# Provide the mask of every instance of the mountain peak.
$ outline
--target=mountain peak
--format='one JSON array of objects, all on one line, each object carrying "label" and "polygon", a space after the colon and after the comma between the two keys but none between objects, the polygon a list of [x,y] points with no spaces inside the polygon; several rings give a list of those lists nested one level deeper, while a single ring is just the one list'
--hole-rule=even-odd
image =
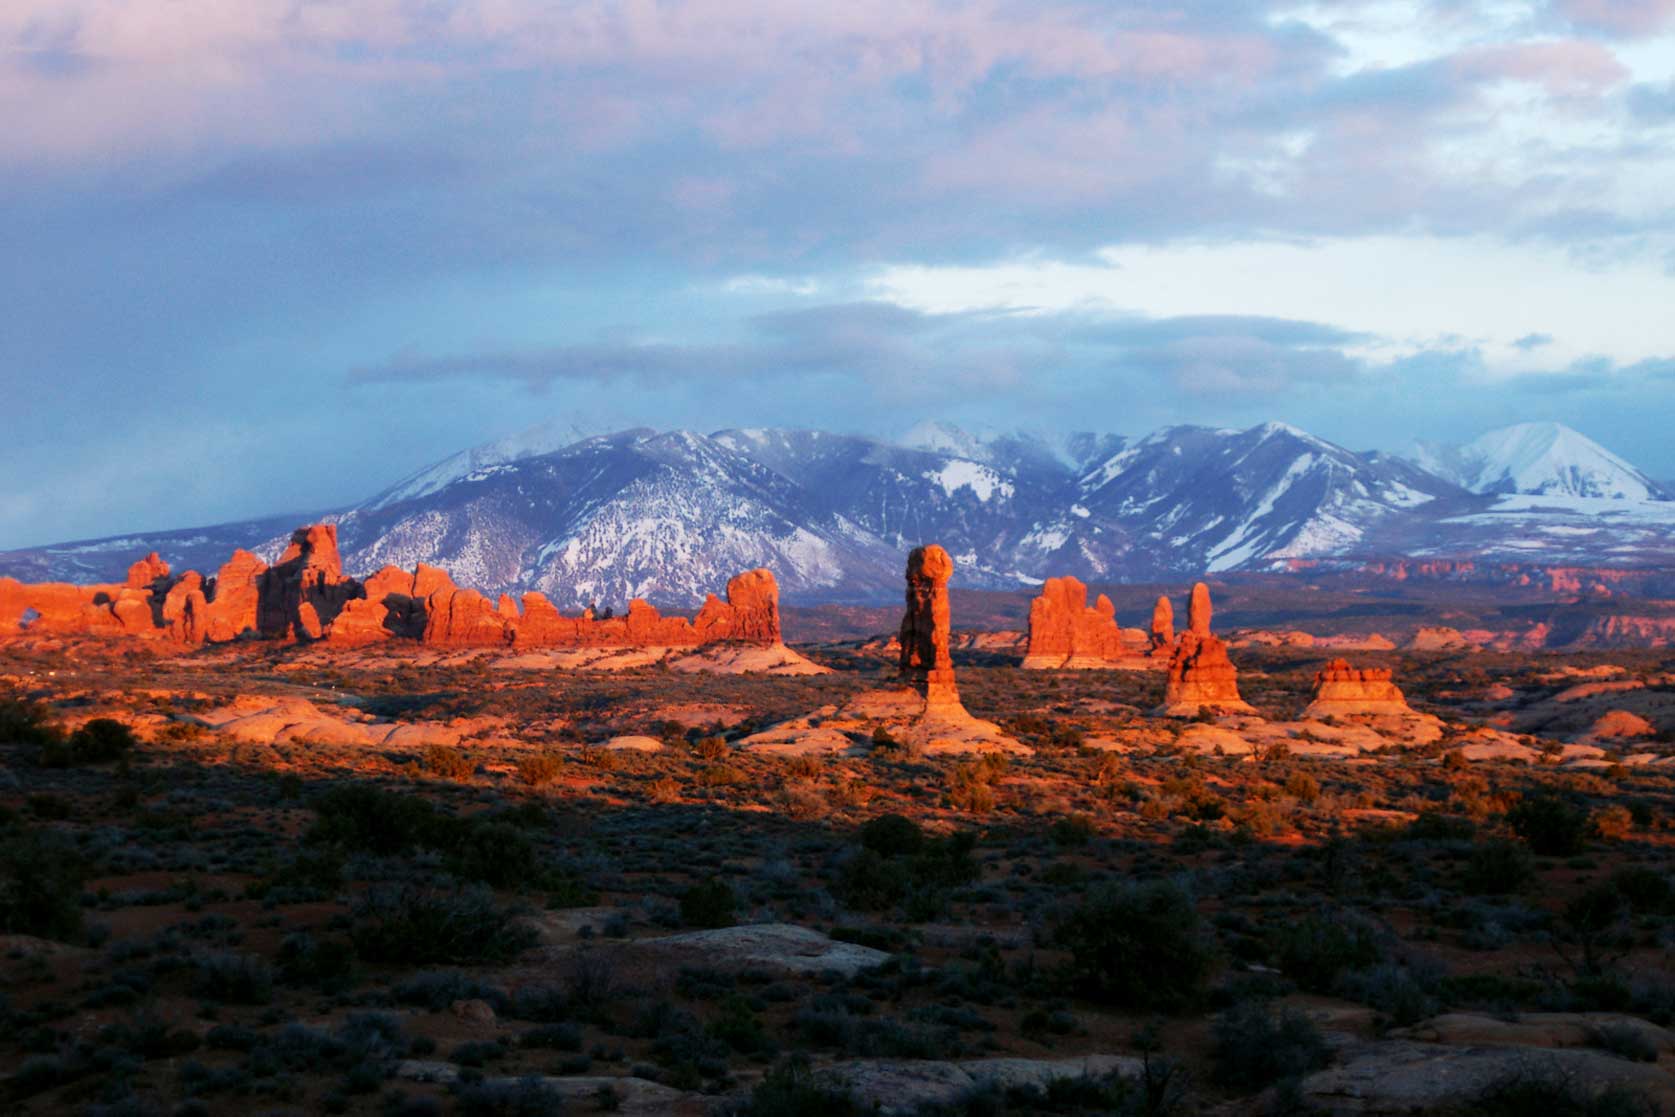
[{"label": "mountain peak", "polygon": [[1475,492],[1486,494],[1525,494],[1561,497],[1604,498],[1638,501],[1663,499],[1661,487],[1635,467],[1576,430],[1556,421],[1519,423],[1490,431],[1460,447],[1421,443],[1414,454],[1419,465]]}]

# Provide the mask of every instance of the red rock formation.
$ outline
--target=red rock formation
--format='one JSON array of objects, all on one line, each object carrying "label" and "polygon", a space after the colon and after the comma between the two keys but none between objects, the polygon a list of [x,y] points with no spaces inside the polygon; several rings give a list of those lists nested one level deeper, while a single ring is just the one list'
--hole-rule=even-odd
[{"label": "red rock formation", "polygon": [[1303,713],[1305,717],[1360,714],[1400,715],[1413,713],[1400,689],[1392,683],[1392,670],[1376,668],[1357,669],[1341,658],[1329,661],[1315,676],[1316,693],[1312,702]]},{"label": "red rock formation", "polygon": [[262,575],[258,591],[259,605],[257,628],[263,637],[319,640],[348,600],[362,595],[360,586],[342,574],[335,525],[319,524],[296,529],[279,561]]},{"label": "red rock formation", "polygon": [[1189,631],[1205,635],[1211,634],[1212,605],[1209,590],[1206,584],[1199,582],[1192,587],[1189,603]]},{"label": "red rock formation", "polygon": [[899,633],[901,674],[904,681],[925,698],[927,712],[945,708],[955,709],[964,714],[958,695],[950,653],[950,607],[947,587],[954,568],[951,558],[941,546],[933,544],[916,548],[909,556],[906,571],[905,610]]},{"label": "red rock formation", "polygon": [[63,584],[27,584],[0,578],[0,637],[28,633],[74,634],[107,633],[170,639],[189,645],[226,642],[244,637],[309,641],[324,639],[341,646],[359,646],[393,638],[446,647],[688,647],[725,641],[771,646],[781,643],[778,587],[771,572],[760,568],[731,579],[725,602],[711,594],[696,618],[665,617],[643,600],[632,601],[622,616],[598,620],[590,611],[566,618],[540,593],[526,593],[519,602],[506,595],[493,602],[475,590],[459,588],[444,570],[420,563],[412,572],[386,566],[363,583],[343,574],[334,525],[312,525],[296,530],[279,562],[270,568],[253,553],[238,549],[209,581],[190,571],[171,581],[167,566],[154,554],[133,565],[126,585],[81,587]]},{"label": "red rock formation", "polygon": [[1049,578],[1031,605],[1029,617],[1029,645],[1022,666],[1027,669],[1106,667],[1122,664],[1143,667],[1145,646],[1116,624],[1114,606],[1106,595],[1100,595],[1091,609],[1087,605],[1087,587],[1075,577]]},{"label": "red rock formation", "polygon": [[1166,657],[1170,655],[1175,641],[1174,618],[1172,605],[1167,595],[1160,595],[1154,605],[1150,627],[1150,655]]},{"label": "red rock formation", "polygon": [[1194,716],[1202,707],[1228,712],[1255,712],[1239,696],[1235,670],[1228,656],[1225,643],[1210,632],[1211,602],[1207,586],[1199,582],[1193,587],[1189,610],[1189,628],[1179,638],[1169,664],[1165,698],[1161,712],[1173,716]]},{"label": "red rock formation", "polygon": [[151,589],[157,582],[168,578],[170,571],[169,565],[161,559],[157,552],[153,551],[144,558],[131,565],[127,573],[126,586],[136,589]]},{"label": "red rock formation", "polygon": [[205,622],[199,627],[203,641],[220,643],[237,639],[246,633],[259,634],[258,622],[262,580],[269,568],[257,555],[238,548],[205,587],[206,607]]}]

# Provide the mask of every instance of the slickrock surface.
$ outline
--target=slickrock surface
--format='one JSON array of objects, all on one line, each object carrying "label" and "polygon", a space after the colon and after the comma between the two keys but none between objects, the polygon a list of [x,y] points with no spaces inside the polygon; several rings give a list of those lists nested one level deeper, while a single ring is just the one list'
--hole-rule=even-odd
[{"label": "slickrock surface", "polygon": [[1029,614],[1028,647],[1022,666],[1026,669],[1069,669],[1127,667],[1145,669],[1155,665],[1146,656],[1152,644],[1145,633],[1121,628],[1115,618],[1115,608],[1108,596],[1101,594],[1090,609],[1087,603],[1088,587],[1075,577],[1048,578],[1038,596],[1032,601]]}]

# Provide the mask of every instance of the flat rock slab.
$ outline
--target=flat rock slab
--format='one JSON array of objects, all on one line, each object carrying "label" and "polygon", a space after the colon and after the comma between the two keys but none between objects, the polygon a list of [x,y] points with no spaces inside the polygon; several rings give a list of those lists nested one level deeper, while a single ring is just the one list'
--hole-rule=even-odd
[{"label": "flat rock slab", "polygon": [[1666,1111],[1675,1101],[1675,1076],[1654,1064],[1638,1063],[1596,1051],[1576,1048],[1464,1047],[1397,1040],[1372,1044],[1347,1053],[1344,1064],[1308,1076],[1301,1084],[1303,1099],[1318,1112],[1331,1115],[1403,1115],[1428,1111],[1447,1105],[1466,1113],[1480,1097],[1518,1078],[1541,1081],[1551,1076],[1564,1079],[1580,1090],[1596,1094],[1611,1088],[1624,1088],[1644,1094]]},{"label": "flat rock slab", "polygon": [[1044,1086],[1059,1079],[1102,1078],[1115,1074],[1132,1077],[1143,1072],[1140,1058],[1098,1054],[1074,1058],[1043,1060],[1000,1058],[953,1061],[915,1060],[860,1060],[830,1065],[816,1071],[816,1079],[850,1090],[863,1111],[882,1115],[911,1114],[927,1104],[953,1104],[982,1086]]},{"label": "flat rock slab", "polygon": [[1391,1033],[1393,1037],[1423,1042],[1481,1046],[1518,1046],[1548,1048],[1599,1047],[1602,1037],[1614,1033],[1631,1035],[1659,1054],[1675,1054],[1675,1033],[1642,1018],[1612,1013],[1525,1013],[1512,1020],[1471,1013],[1447,1013]]},{"label": "flat rock slab", "polygon": [[797,925],[776,923],[747,925],[684,933],[634,942],[629,947],[679,957],[688,956],[691,962],[713,968],[773,968],[795,973],[837,972],[847,976],[884,964],[892,955],[874,948],[835,940],[818,931]]},{"label": "flat rock slab", "polygon": [[[522,1078],[489,1076],[481,1081],[493,1088],[514,1088],[523,1083],[536,1083],[566,1103],[575,1103],[585,1111],[592,1111],[602,1089],[608,1089],[618,1101],[614,1112],[633,1115],[704,1113],[712,1100],[699,1095],[692,1095],[649,1080],[635,1077],[587,1076],[531,1076]],[[397,1065],[396,1076],[409,1081],[450,1085],[460,1080],[459,1068],[453,1063],[430,1060],[406,1060]]]}]

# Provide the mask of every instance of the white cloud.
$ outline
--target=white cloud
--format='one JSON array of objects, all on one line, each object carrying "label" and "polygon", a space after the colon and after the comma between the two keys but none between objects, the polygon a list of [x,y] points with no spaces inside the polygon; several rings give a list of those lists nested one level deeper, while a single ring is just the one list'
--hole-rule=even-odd
[{"label": "white cloud", "polygon": [[[1337,238],[1316,242],[1197,243],[1106,248],[1094,265],[1031,258],[985,266],[948,267],[904,265],[885,268],[870,281],[873,295],[919,311],[941,313],[983,310],[1050,312],[1096,309],[1166,317],[1197,315],[1248,315],[1319,322],[1378,338],[1363,350],[1368,357],[1389,359],[1432,348],[1480,348],[1491,371],[1507,373],[1553,369],[1581,357],[1604,356],[1623,363],[1675,354],[1675,281],[1655,248],[1587,264],[1562,249],[1537,242],[1512,243],[1485,237],[1392,237]],[[1517,340],[1536,333],[1551,334],[1555,341],[1535,352],[1514,346]]]}]

